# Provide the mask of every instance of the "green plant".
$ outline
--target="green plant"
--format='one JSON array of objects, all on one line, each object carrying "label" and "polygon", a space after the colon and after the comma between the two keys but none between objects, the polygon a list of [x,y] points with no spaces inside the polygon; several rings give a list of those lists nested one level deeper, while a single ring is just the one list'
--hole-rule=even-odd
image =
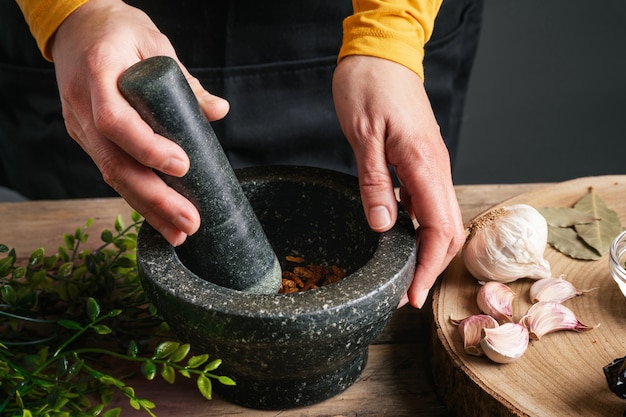
[{"label": "green plant", "polygon": [[[50,417],[96,415],[111,417],[121,415],[121,409],[108,407],[116,390],[127,397],[131,406],[154,416],[152,400],[137,397],[133,388],[123,381],[137,371],[150,381],[159,373],[168,383],[175,383],[176,375],[196,379],[199,392],[208,399],[212,397],[212,379],[227,385],[235,384],[230,378],[212,373],[222,362],[218,359],[209,361],[208,354],[191,354],[191,346],[176,340],[143,291],[138,277],[135,252],[137,234],[141,221],[139,214],[132,213],[132,224],[126,228],[120,216],[116,218],[113,231],[106,229],[101,234],[102,245],[93,250],[84,248],[92,220],[88,220],[84,227],[63,236],[64,243],[54,255],[46,255],[43,248],[36,249],[25,262],[19,262],[15,251],[0,243],[0,252],[7,255],[0,260],[0,395],[0,415]],[[128,373],[125,363],[136,363],[135,371]]]}]

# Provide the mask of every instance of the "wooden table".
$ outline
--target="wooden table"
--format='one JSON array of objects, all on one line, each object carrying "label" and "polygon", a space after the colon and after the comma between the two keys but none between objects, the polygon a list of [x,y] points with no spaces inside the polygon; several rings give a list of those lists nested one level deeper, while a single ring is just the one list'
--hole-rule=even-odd
[{"label": "wooden table", "polygon": [[[127,383],[134,387],[139,396],[154,401],[157,405],[155,412],[158,416],[248,416],[252,417],[275,416],[283,417],[338,416],[448,417],[455,414],[446,409],[432,382],[430,356],[429,349],[433,314],[428,306],[420,311],[406,306],[399,310],[383,333],[369,349],[369,361],[358,381],[346,391],[320,404],[288,411],[262,411],[246,409],[226,402],[217,397],[207,402],[197,391],[194,382],[179,378],[174,386],[160,380],[149,382],[137,376]],[[47,253],[54,253],[61,242],[62,235],[84,225],[87,219],[93,218],[94,222],[90,229],[93,235],[92,244],[99,242],[95,235],[105,228],[112,228],[115,217],[120,214],[130,223],[129,216],[132,210],[122,199],[102,199],[0,203],[0,242],[16,249],[18,256],[27,257],[38,247],[43,246]],[[546,185],[542,184],[517,184],[513,185],[468,185],[455,187],[465,223],[484,210],[510,197]],[[122,415],[147,415],[130,409],[123,398],[116,401],[127,410]]]}]

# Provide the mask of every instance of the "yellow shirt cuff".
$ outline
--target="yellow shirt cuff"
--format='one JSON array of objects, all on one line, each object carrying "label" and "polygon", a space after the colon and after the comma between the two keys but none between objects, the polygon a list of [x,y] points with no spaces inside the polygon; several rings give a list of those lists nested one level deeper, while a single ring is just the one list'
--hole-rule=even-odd
[{"label": "yellow shirt cuff", "polygon": [[31,32],[42,54],[47,60],[52,61],[48,45],[49,41],[63,21],[73,12],[79,7],[89,0],[16,0],[29,26]]},{"label": "yellow shirt cuff", "polygon": [[435,19],[442,0],[353,0],[354,13],[343,21],[344,34],[342,46],[339,55],[339,61],[346,56],[353,55],[367,55],[387,59],[405,66],[417,73],[423,80],[424,76],[423,64],[424,52],[424,46],[432,34]]}]

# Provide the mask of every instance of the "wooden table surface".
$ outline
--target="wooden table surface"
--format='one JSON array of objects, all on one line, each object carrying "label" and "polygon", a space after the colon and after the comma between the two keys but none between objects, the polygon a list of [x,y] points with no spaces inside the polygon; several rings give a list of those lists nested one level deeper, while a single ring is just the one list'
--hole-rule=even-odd
[{"label": "wooden table surface", "polygon": [[[335,397],[315,405],[286,411],[257,411],[230,404],[216,396],[209,402],[198,393],[194,382],[179,378],[173,386],[159,379],[149,382],[138,376],[126,382],[134,388],[139,396],[156,402],[155,414],[159,416],[248,416],[253,417],[276,416],[286,417],[339,416],[447,417],[455,415],[454,410],[446,410],[432,381],[432,367],[437,365],[430,363],[429,343],[432,320],[432,312],[429,304],[422,310],[405,307],[399,309],[386,329],[369,349],[368,363],[358,381],[351,387]],[[129,222],[130,208],[121,198],[101,199],[0,203],[0,243],[16,249],[18,256],[27,257],[38,247],[43,246],[47,253],[54,253],[64,234],[84,225],[89,217],[95,220],[89,231],[95,235],[105,228],[112,228],[116,216],[120,214]],[[542,184],[515,184],[511,185],[467,185],[455,187],[465,223],[494,204],[516,195],[546,185]],[[124,398],[117,398],[116,402],[125,409],[123,416],[147,415],[130,409]],[[90,239],[95,244],[99,239]]]}]

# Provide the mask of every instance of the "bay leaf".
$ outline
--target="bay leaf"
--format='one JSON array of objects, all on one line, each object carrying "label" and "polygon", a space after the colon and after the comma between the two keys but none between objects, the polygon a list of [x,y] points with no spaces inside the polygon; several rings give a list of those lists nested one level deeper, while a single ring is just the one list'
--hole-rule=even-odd
[{"label": "bay leaf", "polygon": [[608,208],[604,202],[597,194],[594,188],[590,187],[589,193],[579,200],[574,206],[575,209],[594,217],[600,220],[595,220],[587,224],[577,224],[574,227],[579,237],[601,254],[607,253],[613,240],[624,229],[616,212]]},{"label": "bay leaf", "polygon": [[593,222],[596,218],[580,211],[574,208],[556,207],[543,207],[541,208],[536,208],[546,220],[549,225],[557,227],[570,227],[579,224],[587,224]]},{"label": "bay leaf", "polygon": [[575,259],[588,260],[596,260],[602,257],[595,249],[591,247],[582,240],[574,229],[569,227],[560,227],[548,225],[548,243],[562,253]]}]

